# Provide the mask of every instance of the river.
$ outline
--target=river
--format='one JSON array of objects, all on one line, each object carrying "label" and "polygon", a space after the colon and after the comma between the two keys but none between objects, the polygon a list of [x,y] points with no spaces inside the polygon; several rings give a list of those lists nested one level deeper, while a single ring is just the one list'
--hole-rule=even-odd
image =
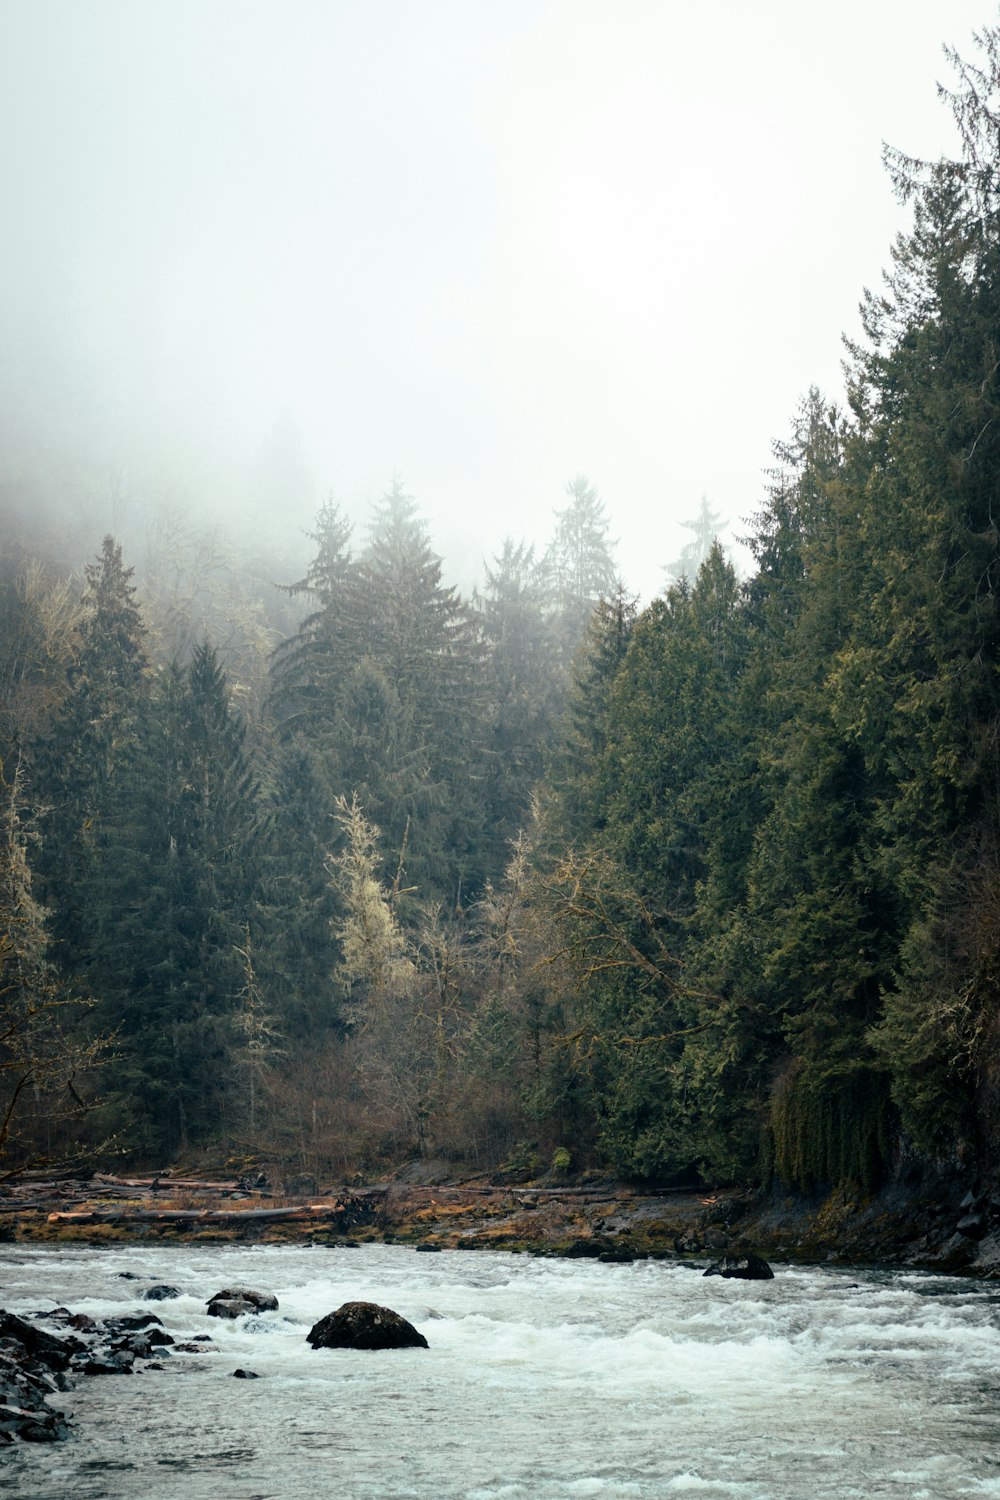
[{"label": "river", "polygon": [[[665,1261],[615,1265],[471,1251],[421,1255],[400,1247],[229,1247],[148,1245],[105,1248],[0,1246],[0,1304],[19,1314],[62,1305],[97,1317],[154,1310],[175,1337],[211,1333],[216,1352],[165,1357],[160,1371],[85,1379],[57,1401],[74,1415],[74,1437],[60,1445],[23,1446],[0,1453],[0,1491],[15,1500],[479,1500],[840,1500],[889,1496],[918,1500],[1000,1496],[1000,1299],[989,1285],[912,1273],[777,1267],[773,1282],[723,1281]],[[426,1335],[430,1349],[369,1353],[310,1349],[304,1336],[319,1316],[354,1298],[378,1301],[402,1313]],[[208,1296],[233,1282],[276,1293],[280,1310],[231,1323],[205,1316]],[[178,1299],[154,1305],[139,1299],[144,1284],[165,1281],[183,1291]],[[258,1380],[234,1380],[238,1366],[256,1371]]]}]

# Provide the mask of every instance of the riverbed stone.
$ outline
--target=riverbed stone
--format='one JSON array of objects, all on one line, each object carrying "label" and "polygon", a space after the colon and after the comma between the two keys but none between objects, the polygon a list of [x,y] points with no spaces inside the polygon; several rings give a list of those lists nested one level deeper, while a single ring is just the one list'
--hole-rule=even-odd
[{"label": "riverbed stone", "polygon": [[371,1350],[412,1347],[428,1348],[427,1339],[399,1314],[392,1310],[370,1302],[355,1301],[346,1303],[316,1323],[307,1336],[307,1342],[315,1348],[349,1348]]},{"label": "riverbed stone", "polygon": [[180,1297],[181,1293],[177,1288],[167,1284],[156,1284],[142,1291],[142,1300],[155,1301],[171,1300]]},{"label": "riverbed stone", "polygon": [[106,1331],[114,1334],[139,1331],[154,1327],[163,1328],[162,1321],[157,1315],[151,1313],[139,1315],[124,1315],[110,1318],[103,1320],[103,1326]]},{"label": "riverbed stone", "polygon": [[727,1279],[760,1280],[773,1279],[774,1275],[772,1268],[762,1257],[752,1254],[736,1256],[726,1256],[709,1266],[703,1273],[705,1277],[717,1275]]},{"label": "riverbed stone", "polygon": [[75,1360],[73,1368],[80,1374],[89,1376],[98,1375],[120,1375],[133,1373],[136,1356],[133,1350],[122,1348],[113,1351],[107,1350],[99,1350],[79,1357],[79,1364]]},{"label": "riverbed stone", "polygon": [[55,1441],[67,1437],[69,1432],[66,1417],[50,1408],[36,1407],[27,1408],[8,1403],[0,1403],[0,1443],[9,1444],[18,1439],[31,1442]]},{"label": "riverbed stone", "polygon": [[253,1312],[274,1311],[278,1309],[278,1299],[272,1295],[243,1287],[225,1288],[212,1296],[207,1307],[207,1315],[227,1319],[234,1319]]}]

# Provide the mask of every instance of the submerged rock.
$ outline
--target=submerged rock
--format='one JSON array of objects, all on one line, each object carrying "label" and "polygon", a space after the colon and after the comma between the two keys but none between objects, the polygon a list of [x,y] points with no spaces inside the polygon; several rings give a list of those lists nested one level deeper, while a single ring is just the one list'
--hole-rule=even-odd
[{"label": "submerged rock", "polygon": [[7,1403],[0,1403],[0,1444],[10,1444],[19,1438],[28,1442],[55,1441],[67,1437],[69,1433],[66,1417],[54,1410],[44,1407],[25,1408]]},{"label": "submerged rock", "polygon": [[142,1300],[160,1301],[178,1298],[181,1294],[177,1288],[166,1284],[155,1284],[142,1292]]},{"label": "submerged rock", "polygon": [[703,1273],[705,1277],[716,1275],[730,1279],[762,1280],[773,1279],[774,1273],[770,1266],[762,1257],[750,1254],[739,1256],[727,1256],[709,1266]]},{"label": "submerged rock", "polygon": [[101,1350],[79,1357],[79,1363],[74,1363],[73,1368],[80,1374],[89,1376],[102,1375],[132,1374],[136,1356],[133,1351],[122,1348],[113,1351]]},{"label": "submerged rock", "polygon": [[412,1347],[428,1348],[427,1339],[399,1314],[390,1309],[368,1302],[347,1302],[314,1325],[307,1336],[307,1342],[315,1348],[349,1348],[369,1350]]},{"label": "submerged rock", "polygon": [[156,1315],[151,1313],[140,1315],[126,1315],[114,1317],[103,1320],[102,1326],[110,1332],[115,1333],[139,1331],[155,1327],[163,1328],[162,1320]]},{"label": "submerged rock", "polygon": [[242,1287],[226,1288],[212,1296],[207,1307],[207,1315],[229,1319],[234,1319],[252,1312],[273,1311],[278,1310],[278,1300],[272,1295]]}]

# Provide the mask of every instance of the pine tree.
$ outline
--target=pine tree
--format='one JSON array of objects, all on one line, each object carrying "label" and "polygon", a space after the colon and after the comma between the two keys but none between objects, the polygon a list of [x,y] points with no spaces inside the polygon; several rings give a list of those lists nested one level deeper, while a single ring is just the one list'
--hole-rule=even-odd
[{"label": "pine tree", "polygon": [[608,761],[618,734],[614,685],[624,663],[636,622],[636,603],[619,583],[608,598],[600,600],[593,611],[573,668],[561,746],[553,755],[550,782],[559,793],[558,829],[563,840],[580,838],[589,843],[606,825],[612,788]]},{"label": "pine tree", "polygon": [[609,537],[609,523],[605,507],[596,487],[581,473],[566,485],[569,504],[555,512],[555,531],[543,559],[542,568],[558,623],[563,668],[567,675],[584,635],[589,618],[600,599],[610,597],[618,583],[614,557],[615,544]]},{"label": "pine tree", "polygon": [[226,1128],[234,1086],[237,1000],[243,983],[237,947],[253,912],[261,834],[255,780],[245,744],[245,731],[231,709],[227,685],[212,647],[199,646],[187,671],[176,665],[162,675],[129,762],[117,779],[92,890],[95,934],[89,957],[103,1021],[119,1035],[123,1059],[115,1078],[133,1149],[141,1155],[167,1156]]},{"label": "pine tree", "polygon": [[919,1141],[941,1151],[947,1131],[971,1135],[971,1101],[975,1080],[989,1078],[996,1050],[988,1022],[993,1013],[992,869],[998,782],[995,727],[1000,709],[997,686],[1000,624],[996,602],[1000,571],[996,524],[1000,389],[995,350],[1000,304],[1000,187],[997,166],[1000,29],[991,26],[977,39],[982,61],[968,64],[949,52],[960,79],[956,91],[939,90],[960,128],[960,158],[928,164],[889,151],[886,159],[900,197],[913,203],[913,228],[897,240],[882,295],[865,298],[863,342],[853,347],[852,398],[857,414],[856,465],[867,473],[863,522],[871,575],[856,630],[837,661],[832,712],[842,732],[856,739],[878,788],[879,875],[892,889],[902,928],[898,969],[886,986],[885,1016],[873,1034],[907,1127]]},{"label": "pine tree", "polygon": [[0,1176],[51,1157],[59,1151],[61,1126],[67,1117],[85,1113],[84,1095],[104,1049],[101,1041],[87,1039],[81,1028],[82,1013],[88,1008],[59,977],[52,962],[46,912],[34,895],[30,854],[39,844],[38,825],[25,805],[23,766],[18,758],[8,779],[0,766]]},{"label": "pine tree", "polygon": [[71,581],[60,577],[38,560],[7,556],[0,560],[0,756],[11,764],[18,755],[36,749],[67,689],[67,677],[78,642],[77,634],[83,608]]},{"label": "pine tree", "polygon": [[679,557],[665,567],[668,584],[684,579],[691,580],[695,578],[702,564],[707,560],[713,547],[717,543],[724,524],[722,514],[713,510],[708,503],[707,498],[702,496],[698,516],[682,521],[681,525],[693,533],[691,541],[685,544]]},{"label": "pine tree", "polygon": [[53,725],[37,752],[39,791],[48,805],[41,867],[44,893],[53,913],[52,926],[62,964],[70,973],[80,964],[90,938],[90,891],[95,853],[103,832],[106,810],[122,760],[135,740],[148,686],[143,624],[132,582],[133,569],[124,567],[120,545],[107,535],[97,562],[87,566],[79,649],[69,675],[68,690]]},{"label": "pine tree", "polygon": [[359,752],[345,766],[344,786],[354,789],[385,834],[389,848],[406,852],[409,880],[426,900],[442,899],[455,909],[483,883],[479,850],[483,813],[481,787],[482,651],[472,614],[454,589],[441,583],[441,559],[435,554],[413,498],[405,494],[397,478],[374,512],[362,568],[372,612],[368,650],[355,678],[351,720],[362,730],[354,742]]},{"label": "pine tree", "polygon": [[316,1048],[342,1025],[344,992],[331,978],[338,955],[333,930],[338,908],[325,865],[334,830],[334,802],[338,792],[330,777],[336,769],[323,745],[301,731],[277,746],[270,758],[262,792],[268,834],[261,844],[257,922],[257,967],[282,1033],[293,1043]]},{"label": "pine tree", "polygon": [[313,606],[295,634],[279,646],[272,660],[270,705],[283,741],[299,731],[308,734],[314,742],[342,734],[346,708],[345,697],[353,669],[364,652],[370,616],[362,596],[359,571],[350,554],[351,527],[331,498],[320,510],[312,534],[317,550],[304,578],[285,588],[290,597],[306,597]]},{"label": "pine tree", "polygon": [[506,539],[502,551],[487,568],[483,592],[477,599],[478,621],[486,650],[485,796],[487,853],[486,868],[491,880],[499,880],[507,862],[509,845],[530,818],[532,794],[542,778],[545,755],[552,743],[561,709],[561,684],[554,666],[555,638],[553,623],[545,608],[545,588],[531,548]]},{"label": "pine tree", "polygon": [[662,902],[679,913],[692,911],[697,883],[703,878],[708,826],[729,747],[725,721],[745,662],[739,587],[733,570],[716,545],[691,588],[676,585],[664,599],[654,601],[636,623],[622,669],[616,681],[610,712],[616,731],[610,752],[608,813],[616,848],[642,890],[656,890]]}]

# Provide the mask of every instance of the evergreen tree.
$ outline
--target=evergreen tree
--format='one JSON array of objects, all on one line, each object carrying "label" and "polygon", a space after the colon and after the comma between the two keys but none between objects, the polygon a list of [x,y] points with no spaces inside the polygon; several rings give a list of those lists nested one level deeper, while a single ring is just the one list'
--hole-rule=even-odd
[{"label": "evergreen tree", "polygon": [[552,760],[552,780],[559,793],[558,827],[563,840],[580,838],[589,843],[606,825],[612,788],[609,760],[618,732],[614,686],[628,651],[636,620],[636,604],[619,583],[608,598],[600,600],[593,611],[573,668],[562,743]]},{"label": "evergreen tree", "polygon": [[443,899],[455,909],[482,884],[483,872],[478,852],[482,826],[481,718],[482,714],[482,653],[472,614],[454,589],[441,584],[441,565],[414,502],[397,480],[375,510],[361,571],[369,593],[371,621],[367,652],[356,673],[350,711],[356,732],[353,755],[344,763],[344,785],[354,790],[384,832],[389,848],[405,854],[409,877],[424,899]]},{"label": "evergreen tree", "polygon": [[677,586],[650,606],[636,623],[626,659],[615,686],[611,712],[615,726],[608,811],[617,850],[644,890],[657,891],[667,906],[681,914],[693,910],[697,884],[704,876],[707,832],[729,748],[726,719],[745,660],[739,584],[717,545],[703,565],[693,587]]},{"label": "evergreen tree", "polygon": [[722,514],[713,510],[708,504],[707,498],[703,496],[701,500],[698,515],[694,518],[682,521],[681,525],[693,533],[691,541],[685,544],[678,558],[666,566],[665,571],[669,584],[683,579],[692,580],[697,574],[702,564],[707,560],[724,524]]},{"label": "evergreen tree", "polygon": [[325,865],[334,835],[334,801],[338,794],[330,778],[334,769],[323,745],[301,731],[276,748],[270,759],[262,796],[268,833],[261,846],[256,963],[260,981],[270,999],[279,1028],[292,1044],[315,1047],[342,1025],[343,991],[332,977],[338,954],[334,931],[337,907]]},{"label": "evergreen tree", "polygon": [[67,677],[78,643],[77,633],[83,608],[71,581],[58,577],[39,559],[20,559],[9,555],[0,560],[0,756],[8,763],[38,747],[67,688]]},{"label": "evergreen tree", "polygon": [[313,606],[295,634],[279,646],[272,659],[270,703],[282,740],[302,731],[316,741],[343,733],[347,689],[355,666],[364,652],[370,613],[362,596],[359,571],[350,554],[351,527],[331,499],[320,509],[312,536],[317,551],[304,578],[286,588],[291,597],[306,597]]},{"label": "evergreen tree", "polygon": [[198,647],[186,672],[176,665],[163,673],[126,771],[117,778],[94,882],[95,934],[88,958],[101,999],[100,1017],[118,1036],[123,1057],[115,1078],[134,1151],[163,1158],[233,1125],[231,1110],[237,1002],[244,981],[237,951],[254,912],[259,821],[256,788],[242,725],[231,709],[227,685],[212,647]]},{"label": "evergreen tree", "polygon": [[80,1030],[81,1011],[87,1008],[61,981],[51,960],[46,911],[35,898],[29,854],[39,839],[36,823],[25,804],[23,767],[17,759],[8,779],[0,763],[0,1176],[53,1157],[62,1143],[59,1131],[67,1117],[82,1115],[86,1108],[83,1096],[103,1048],[99,1041],[87,1042]]},{"label": "evergreen tree", "polygon": [[875,1035],[906,1124],[918,1139],[942,1149],[941,1122],[969,1137],[971,1110],[955,1110],[956,1100],[972,1098],[973,1079],[989,1077],[994,1047],[984,1018],[993,1013],[990,923],[975,914],[991,910],[991,852],[998,791],[996,745],[1000,562],[996,524],[1000,388],[994,347],[1000,306],[1000,195],[997,167],[1000,28],[988,28],[979,39],[982,63],[970,64],[949,53],[960,79],[956,91],[940,90],[959,126],[963,152],[957,160],[926,164],[889,151],[887,161],[900,197],[913,202],[913,229],[898,239],[883,293],[865,299],[865,343],[853,347],[852,396],[857,414],[856,464],[867,471],[863,535],[871,573],[863,613],[836,666],[833,712],[842,732],[855,738],[878,785],[879,871],[892,888],[903,931],[898,970],[886,987],[885,1016]]},{"label": "evergreen tree", "polygon": [[609,525],[605,506],[595,486],[581,473],[566,485],[569,504],[555,512],[554,534],[543,558],[542,568],[558,623],[563,665],[567,674],[583,638],[591,613],[601,598],[610,597],[618,583],[614,559],[615,543],[608,537]]},{"label": "evergreen tree", "polygon": [[69,673],[68,689],[53,725],[37,751],[39,790],[49,805],[41,866],[44,892],[53,913],[52,926],[62,963],[71,971],[79,964],[90,937],[90,891],[95,853],[118,771],[136,736],[148,688],[143,624],[132,581],[133,569],[124,567],[120,545],[107,535],[97,562],[87,566],[78,652]]},{"label": "evergreen tree", "polygon": [[541,780],[545,754],[552,744],[561,706],[560,682],[554,665],[555,639],[553,623],[545,608],[545,587],[531,549],[506,539],[501,553],[487,569],[483,592],[477,599],[478,620],[486,651],[485,795],[487,852],[486,867],[492,880],[499,879],[507,860],[510,843],[529,820],[532,794]]}]

